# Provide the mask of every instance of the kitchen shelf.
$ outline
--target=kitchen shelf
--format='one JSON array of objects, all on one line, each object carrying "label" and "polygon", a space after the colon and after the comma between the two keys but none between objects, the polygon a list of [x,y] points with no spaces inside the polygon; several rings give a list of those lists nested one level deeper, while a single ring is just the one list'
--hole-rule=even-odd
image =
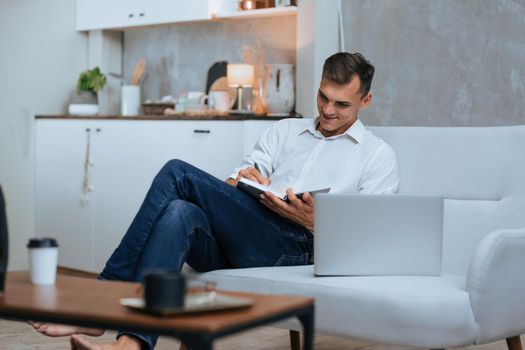
[{"label": "kitchen shelf", "polygon": [[251,19],[260,18],[277,17],[292,16],[296,16],[297,12],[297,6],[286,6],[288,7],[270,8],[250,10],[239,11],[221,15],[213,15],[211,20],[236,20]]},{"label": "kitchen shelf", "polygon": [[137,120],[213,120],[222,121],[245,120],[275,120],[275,121],[288,118],[302,118],[302,116],[298,114],[292,113],[293,114],[282,116],[273,116],[249,114],[241,114],[219,115],[216,116],[212,115],[205,116],[185,115],[145,115],[133,116],[111,115],[80,116],[70,115],[36,115],[34,119],[57,119],[80,120]]}]

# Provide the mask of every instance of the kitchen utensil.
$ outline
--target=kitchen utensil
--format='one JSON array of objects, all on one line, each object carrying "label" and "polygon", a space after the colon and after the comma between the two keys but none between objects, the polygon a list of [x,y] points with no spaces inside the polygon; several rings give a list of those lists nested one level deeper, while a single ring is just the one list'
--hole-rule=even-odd
[{"label": "kitchen utensil", "polygon": [[90,116],[97,115],[99,111],[99,106],[96,104],[70,104],[68,107],[68,111],[69,115],[80,116]]},{"label": "kitchen utensil", "polygon": [[145,66],[145,62],[146,63],[144,58],[140,58],[135,67],[133,72],[133,76],[131,81],[131,85],[138,85],[141,78],[144,73]]},{"label": "kitchen utensil", "polygon": [[152,102],[148,103],[143,103],[142,106],[143,111],[145,115],[164,115],[165,110],[169,108],[174,108],[176,104],[172,103],[155,103]]},{"label": "kitchen utensil", "polygon": [[[227,77],[225,76],[223,76],[214,81],[210,88],[210,91],[226,91],[230,90],[230,88],[227,81]],[[235,89],[233,89],[234,95],[235,98]]]},{"label": "kitchen utensil", "polygon": [[121,115],[126,116],[135,116],[140,114],[140,100],[141,90],[139,85],[125,85],[121,87]]},{"label": "kitchen utensil", "polygon": [[227,62],[225,61],[220,61],[216,62],[209,68],[207,77],[206,90],[206,94],[208,94],[213,83],[218,79],[222,77],[226,77],[227,69]]},{"label": "kitchen utensil", "polygon": [[214,81],[210,88],[210,91],[227,91],[229,94],[229,98],[230,104],[229,109],[231,109],[236,99],[236,89],[234,88],[230,88],[227,81],[227,77],[225,76]]},{"label": "kitchen utensil", "polygon": [[230,95],[228,91],[210,91],[209,95],[208,96],[208,104],[210,109],[213,109],[221,112],[225,112],[231,108],[231,102],[230,104],[231,99]]}]

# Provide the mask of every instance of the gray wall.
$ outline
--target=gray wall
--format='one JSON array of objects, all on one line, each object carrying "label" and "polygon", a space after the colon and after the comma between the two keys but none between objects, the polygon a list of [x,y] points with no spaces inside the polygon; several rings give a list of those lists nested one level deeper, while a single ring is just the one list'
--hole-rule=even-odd
[{"label": "gray wall", "polygon": [[140,57],[145,57],[147,61],[146,68],[147,76],[142,86],[142,99],[157,99],[165,95],[171,95],[176,96],[183,91],[204,91],[206,82],[208,68],[215,62],[223,60],[233,63],[243,62],[243,47],[247,45],[253,47],[259,42],[264,51],[266,63],[295,63],[296,21],[294,17],[254,19],[222,22],[202,23],[126,31],[124,35],[124,51],[123,74],[128,83],[131,78],[134,66]]},{"label": "gray wall", "polygon": [[477,126],[525,124],[525,0],[519,0],[368,0],[343,0],[343,11],[346,51],[363,53],[377,68],[373,84],[374,98],[372,105],[363,114],[364,123],[379,125]]}]

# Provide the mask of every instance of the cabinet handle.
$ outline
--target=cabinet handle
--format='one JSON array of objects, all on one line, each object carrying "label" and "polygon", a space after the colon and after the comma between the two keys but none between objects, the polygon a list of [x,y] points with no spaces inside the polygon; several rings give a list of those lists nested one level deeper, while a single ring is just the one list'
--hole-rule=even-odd
[{"label": "cabinet handle", "polygon": [[193,132],[196,133],[204,133],[209,134],[210,132],[210,130],[198,129],[194,129]]}]

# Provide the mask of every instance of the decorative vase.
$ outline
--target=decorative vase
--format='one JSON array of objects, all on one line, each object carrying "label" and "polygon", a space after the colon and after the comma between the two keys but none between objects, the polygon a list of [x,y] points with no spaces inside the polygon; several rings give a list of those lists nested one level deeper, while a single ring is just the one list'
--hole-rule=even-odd
[{"label": "decorative vase", "polygon": [[96,92],[92,91],[81,91],[80,93],[75,95],[72,99],[68,109],[70,115],[88,116],[93,115],[97,115],[99,111],[98,98]]},{"label": "decorative vase", "polygon": [[264,98],[268,115],[286,115],[293,111],[295,100],[294,66],[291,64],[265,64],[265,71]]}]

